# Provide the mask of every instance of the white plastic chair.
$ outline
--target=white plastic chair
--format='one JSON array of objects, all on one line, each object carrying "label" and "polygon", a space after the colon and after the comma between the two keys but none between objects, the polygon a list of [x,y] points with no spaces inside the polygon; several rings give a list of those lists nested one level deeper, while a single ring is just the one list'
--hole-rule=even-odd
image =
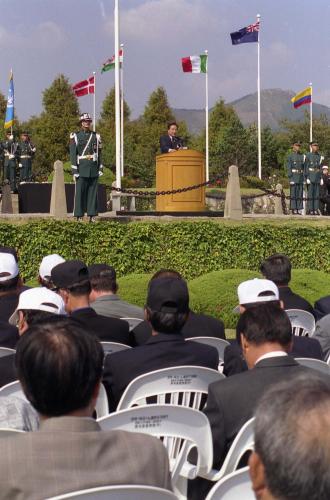
[{"label": "white plastic chair", "polygon": [[329,366],[330,364],[330,354],[329,354],[327,359],[326,362]]},{"label": "white plastic chair", "polygon": [[13,396],[11,395],[18,397],[27,401],[25,396],[22,390],[21,385],[19,381],[15,381],[1,387],[0,390],[0,396]]},{"label": "white plastic chair", "polygon": [[152,486],[128,485],[117,485],[115,486],[106,486],[95,488],[82,490],[69,493],[53,497],[49,497],[45,500],[63,500],[72,498],[84,500],[176,500],[175,495],[170,491],[160,488]]},{"label": "white plastic chair", "polygon": [[0,441],[2,438],[11,437],[15,436],[15,434],[20,433],[25,433],[25,431],[17,429],[5,428],[0,428]]},{"label": "white plastic chair", "polygon": [[101,418],[107,416],[109,413],[109,407],[107,394],[104,386],[101,382],[100,387],[100,389],[98,397],[96,402],[95,409],[97,416],[97,418]]},{"label": "white plastic chair", "polygon": [[318,360],[320,359],[308,358],[295,358],[295,359],[298,363],[302,365],[313,369],[321,373],[328,375],[330,375],[330,366],[324,361]]},{"label": "white plastic chair", "polygon": [[217,483],[214,486],[210,491],[205,500],[255,500],[255,496],[253,491],[251,482],[249,474],[249,468],[245,467],[226,476]]},{"label": "white plastic chair", "polygon": [[101,342],[102,348],[103,346],[104,354],[106,355],[122,351],[128,349],[132,348],[131,347],[125,344],[114,342],[107,342],[103,341],[105,342]]},{"label": "white plastic chair", "polygon": [[10,348],[0,347],[0,358],[13,354],[15,354],[16,351],[15,350]]},{"label": "white plastic chair", "polygon": [[143,405],[147,403],[146,398],[154,396],[158,404],[171,404],[189,407],[195,409],[200,410],[203,402],[202,396],[208,394],[208,387],[210,383],[225,379],[224,375],[215,370],[203,367],[195,366],[179,366],[153,371],[142,375],[136,378],[128,385],[121,398],[117,407],[117,411],[128,408],[134,405]]},{"label": "white plastic chair", "polygon": [[314,316],[310,313],[306,311],[297,309],[287,309],[286,312],[290,320],[292,327],[292,331],[293,335],[300,336],[309,336],[309,337],[313,336],[315,329],[315,320]]},{"label": "white plastic chair", "polygon": [[129,331],[133,330],[136,326],[142,322],[143,320],[139,318],[123,317],[124,318],[119,318],[129,323]]},{"label": "white plastic chair", "polygon": [[204,477],[208,479],[213,481],[217,481],[223,477],[234,472],[237,468],[242,457],[249,451],[253,451],[254,447],[254,418],[250,418],[242,427],[236,436],[219,471],[214,469],[213,469],[207,474],[200,474]]},{"label": "white plastic chair", "polygon": [[[120,430],[145,433],[162,439],[164,445],[168,451],[173,485],[177,496],[185,498],[187,479],[193,479],[202,473],[206,474],[211,470],[213,459],[213,449],[211,429],[207,417],[202,413],[194,409],[172,405],[162,405],[152,404],[119,411],[97,421],[103,430]],[[191,464],[186,460],[191,447],[196,447],[198,452],[197,465]]]},{"label": "white plastic chair", "polygon": [[202,337],[195,337],[187,338],[186,340],[199,342],[216,348],[218,352],[219,356],[219,370],[220,372],[223,368],[224,356],[224,352],[226,348],[226,347],[231,344],[226,340],[214,337],[206,337],[200,336]]}]

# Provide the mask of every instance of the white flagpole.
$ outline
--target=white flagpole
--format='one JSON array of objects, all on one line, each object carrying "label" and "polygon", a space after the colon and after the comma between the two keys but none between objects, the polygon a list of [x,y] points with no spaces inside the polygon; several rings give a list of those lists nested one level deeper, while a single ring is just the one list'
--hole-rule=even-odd
[{"label": "white flagpole", "polygon": [[114,17],[114,26],[115,66],[115,120],[116,142],[116,187],[121,189],[121,148],[120,125],[120,80],[119,47],[119,0],[115,0]]},{"label": "white flagpole", "polygon": [[205,112],[206,126],[206,181],[209,181],[209,107],[208,76],[208,50],[205,50],[205,55],[207,56],[206,67],[205,81],[206,89]]},{"label": "white flagpole", "polygon": [[312,142],[313,138],[313,94],[312,83],[310,83],[311,90],[311,94],[310,111],[310,142]]},{"label": "white flagpole", "polygon": [[93,71],[94,81],[94,86],[93,103],[93,130],[95,133],[96,127],[96,73],[97,72]]},{"label": "white flagpole", "polygon": [[122,61],[120,74],[121,78],[120,82],[121,96],[121,176],[124,176],[124,91],[123,80],[124,74],[123,76],[124,66],[124,44],[120,44],[120,49],[122,52]]},{"label": "white flagpole", "polygon": [[[258,106],[258,175],[261,180],[262,174],[262,169],[261,164],[262,166],[261,160],[262,162],[261,155],[261,98],[260,75],[260,23],[259,25],[258,40],[257,45],[258,45],[257,49],[258,53],[258,69],[257,84]],[[261,23],[259,22],[261,17],[259,13],[257,16],[257,22]]]}]

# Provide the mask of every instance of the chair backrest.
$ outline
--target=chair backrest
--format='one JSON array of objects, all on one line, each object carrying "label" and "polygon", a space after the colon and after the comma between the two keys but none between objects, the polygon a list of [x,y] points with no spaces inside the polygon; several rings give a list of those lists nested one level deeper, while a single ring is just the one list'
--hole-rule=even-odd
[{"label": "chair backrest", "polygon": [[101,382],[100,387],[99,394],[96,402],[95,409],[97,415],[97,419],[105,416],[109,414],[109,407],[107,394],[104,386]]},{"label": "chair backrest", "polygon": [[224,359],[224,353],[225,349],[230,343],[226,340],[214,337],[206,337],[200,336],[202,337],[195,337],[187,338],[186,340],[199,342],[216,348],[218,352],[219,356],[219,364],[223,363]]},{"label": "chair backrest", "polygon": [[154,371],[147,373],[136,378],[128,385],[119,402],[117,410],[125,409],[137,404],[146,404],[146,398],[155,396],[158,404],[171,404],[189,407],[200,410],[203,403],[202,395],[207,395],[209,383],[224,379],[224,375],[215,370],[203,367],[195,366],[179,366]]},{"label": "chair backrest", "polygon": [[10,348],[0,347],[0,358],[13,354],[15,354],[16,351],[15,350]]},{"label": "chair backrest", "polygon": [[329,375],[330,375],[330,366],[324,361],[312,358],[295,358],[295,359],[298,363],[302,365],[313,369],[324,374]]},{"label": "chair backrest", "polygon": [[290,320],[292,327],[292,331],[293,335],[300,336],[309,336],[309,337],[313,336],[315,329],[315,320],[314,316],[310,313],[306,311],[297,309],[287,309],[286,312]]},{"label": "chair backrest", "polygon": [[216,483],[210,491],[207,496],[205,500],[255,500],[255,496],[252,489],[252,486],[249,474],[249,468],[245,467],[226,476]]},{"label": "chair backrest", "polygon": [[25,396],[22,390],[20,382],[18,380],[13,382],[12,382],[1,387],[0,390],[0,395],[3,396],[11,396],[13,395],[25,400],[26,400]]},{"label": "chair backrest", "polygon": [[72,498],[86,500],[176,500],[176,496],[170,491],[160,488],[152,486],[128,485],[117,485],[115,486],[106,486],[72,492],[54,497],[49,497],[45,500],[63,500]]},{"label": "chair backrest", "polygon": [[111,430],[118,429],[126,431],[137,432],[148,434],[161,438],[168,452],[170,461],[172,474],[175,474],[175,481],[179,475],[184,464],[187,466],[187,455],[189,450],[192,446],[196,446],[198,451],[198,456],[197,465],[192,467],[194,471],[193,475],[195,476],[202,472],[207,473],[211,470],[213,459],[213,451],[212,436],[209,422],[206,416],[202,412],[189,408],[172,405],[162,405],[152,404],[119,411],[97,421],[103,430]]},{"label": "chair backrest", "polygon": [[128,349],[132,348],[131,347],[125,344],[114,342],[103,342],[102,340],[101,344],[103,348],[103,350],[105,354],[106,355],[122,351]]},{"label": "chair backrest", "polygon": [[329,354],[326,361],[327,364],[330,365],[330,354]]},{"label": "chair backrest", "polygon": [[124,318],[119,318],[129,323],[129,331],[133,330],[136,326],[142,322],[143,320],[139,318],[123,317]]},{"label": "chair backrest", "polygon": [[25,431],[17,429],[7,428],[0,428],[0,440],[3,438],[15,436],[15,434],[20,433],[24,433]]}]

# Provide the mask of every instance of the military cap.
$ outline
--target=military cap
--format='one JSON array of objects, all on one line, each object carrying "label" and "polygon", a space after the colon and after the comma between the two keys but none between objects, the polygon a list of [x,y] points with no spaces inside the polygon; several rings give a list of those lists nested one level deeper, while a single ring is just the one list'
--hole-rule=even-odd
[{"label": "military cap", "polygon": [[301,146],[301,142],[299,141],[295,141],[291,144],[294,145],[296,145]]},{"label": "military cap", "polygon": [[310,144],[311,146],[314,145],[318,146],[319,145],[317,141],[311,141]]},{"label": "military cap", "polygon": [[321,167],[323,171],[324,170],[326,170],[324,169],[329,170],[329,167],[326,165],[325,165]]},{"label": "military cap", "polygon": [[89,113],[82,113],[80,116],[79,122],[86,121],[92,122],[92,119]]}]

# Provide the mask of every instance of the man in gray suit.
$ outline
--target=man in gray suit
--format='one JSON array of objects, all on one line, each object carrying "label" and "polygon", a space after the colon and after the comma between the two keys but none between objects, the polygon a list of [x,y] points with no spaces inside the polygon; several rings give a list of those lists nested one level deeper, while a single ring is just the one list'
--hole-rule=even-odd
[{"label": "man in gray suit", "polygon": [[33,325],[20,340],[17,347],[16,362],[19,379],[27,398],[37,411],[41,422],[39,431],[0,440],[0,498],[38,500],[82,489],[119,484],[145,484],[171,489],[167,452],[159,440],[151,436],[121,431],[103,431],[92,417],[99,390],[104,357],[102,348],[98,340],[70,318],[55,317],[46,321]]},{"label": "man in gray suit", "polygon": [[129,303],[123,300],[117,295],[118,287],[116,280],[116,272],[114,268],[106,264],[95,264],[88,267],[89,275],[92,289],[90,296],[91,307],[100,315],[118,318],[137,318],[143,320],[144,318],[144,313],[143,309],[135,305]]}]

